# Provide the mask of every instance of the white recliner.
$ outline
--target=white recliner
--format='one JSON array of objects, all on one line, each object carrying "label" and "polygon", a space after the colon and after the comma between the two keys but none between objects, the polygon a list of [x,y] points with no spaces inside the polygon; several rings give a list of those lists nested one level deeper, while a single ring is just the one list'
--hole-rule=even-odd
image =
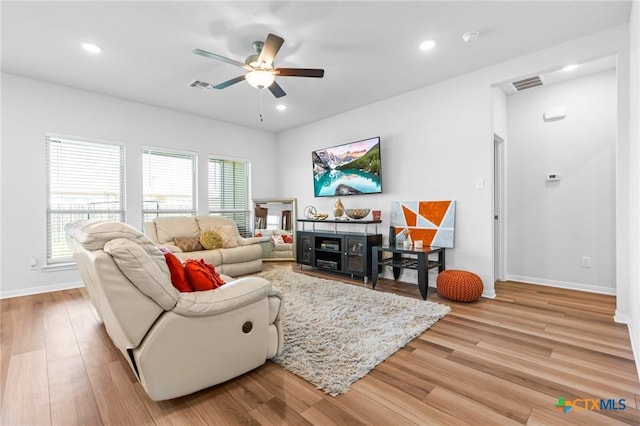
[{"label": "white recliner", "polygon": [[247,277],[236,279],[223,276],[227,283],[215,290],[187,293],[178,292],[171,283],[169,270],[162,253],[147,237],[132,227],[122,222],[86,220],[66,225],[67,240],[80,271],[90,298],[102,320],[113,343],[123,354],[151,399],[158,401],[182,396],[236,377],[261,365],[282,351],[283,333],[280,322],[282,303],[281,295],[271,287],[271,282],[259,277]]}]

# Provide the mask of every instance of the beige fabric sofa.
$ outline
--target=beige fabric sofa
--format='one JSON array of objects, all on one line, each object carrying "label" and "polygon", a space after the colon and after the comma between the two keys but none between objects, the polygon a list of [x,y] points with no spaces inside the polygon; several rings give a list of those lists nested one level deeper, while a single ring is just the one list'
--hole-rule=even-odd
[{"label": "beige fabric sofa", "polygon": [[[244,238],[239,235],[236,224],[233,220],[220,216],[197,216],[195,217],[160,217],[144,224],[144,230],[149,239],[158,245],[166,247],[182,260],[190,259],[203,259],[208,263],[213,264],[220,273],[232,276],[251,274],[262,270],[262,250],[259,244],[260,240],[256,238]],[[185,252],[175,245],[175,238],[190,238],[197,237],[201,231],[212,230],[225,226],[232,226],[237,242],[237,247]]]},{"label": "beige fabric sofa", "polygon": [[238,279],[222,276],[228,282],[216,290],[187,293],[178,292],[171,284],[169,271],[162,253],[147,237],[128,225],[119,222],[87,220],[70,224],[66,226],[67,240],[80,271],[88,293],[114,345],[120,350],[151,399],[158,401],[182,396],[231,379],[255,368],[282,351],[283,333],[280,322],[282,303],[280,294],[272,289],[271,283],[261,277],[246,277]]},{"label": "beige fabric sofa", "polygon": [[294,237],[293,233],[291,231],[278,229],[279,230],[267,229],[256,229],[254,233],[259,240],[262,251],[262,258],[267,260],[278,259],[291,259],[295,258],[294,247],[294,243],[274,243],[274,237],[275,235]]}]

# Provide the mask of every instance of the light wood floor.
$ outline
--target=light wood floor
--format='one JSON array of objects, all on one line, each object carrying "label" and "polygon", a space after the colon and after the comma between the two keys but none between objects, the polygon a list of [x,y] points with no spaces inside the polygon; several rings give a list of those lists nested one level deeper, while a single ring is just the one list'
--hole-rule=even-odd
[{"label": "light wood floor", "polygon": [[[0,387],[2,394],[2,425],[127,425],[138,424],[181,425],[271,424],[360,425],[422,424],[481,425],[640,424],[640,386],[626,326],[613,323],[615,297],[510,282],[496,283],[498,298],[464,305],[442,299],[431,288],[429,299],[453,306],[450,314],[353,385],[348,393],[334,398],[271,362],[235,380],[177,399],[157,404],[148,399],[121,354],[113,346],[82,289],[1,300],[1,338]],[[566,400],[585,399],[625,399],[626,410],[571,410],[565,414],[555,406],[560,396]],[[419,298],[417,286],[382,279],[375,290]],[[288,263],[267,263],[264,268],[300,268]],[[321,275],[318,271],[304,270],[310,274]],[[342,275],[329,275],[342,280]]]}]

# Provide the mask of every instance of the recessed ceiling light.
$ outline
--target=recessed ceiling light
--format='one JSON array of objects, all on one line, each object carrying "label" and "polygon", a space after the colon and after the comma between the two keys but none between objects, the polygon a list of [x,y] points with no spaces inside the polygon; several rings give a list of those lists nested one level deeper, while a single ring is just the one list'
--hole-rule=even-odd
[{"label": "recessed ceiling light", "polygon": [[433,49],[436,45],[436,41],[431,39],[427,40],[426,40],[419,44],[420,51],[421,50],[425,51]]},{"label": "recessed ceiling light", "polygon": [[82,43],[82,47],[87,51],[91,53],[100,53],[102,52],[102,48],[99,46],[95,44],[87,42],[83,42],[85,43]]},{"label": "recessed ceiling light", "polygon": [[579,65],[575,64],[571,64],[569,65],[568,65],[563,68],[562,67],[562,71],[571,71],[579,67]]},{"label": "recessed ceiling light", "polygon": [[277,104],[276,107],[277,110],[281,111],[285,111],[287,108],[287,106],[283,104]]}]

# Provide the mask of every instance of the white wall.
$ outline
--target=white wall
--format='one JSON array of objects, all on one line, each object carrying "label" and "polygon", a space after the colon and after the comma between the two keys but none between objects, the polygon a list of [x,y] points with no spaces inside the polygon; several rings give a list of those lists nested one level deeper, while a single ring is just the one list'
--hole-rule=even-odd
[{"label": "white wall", "polygon": [[[192,151],[198,153],[198,209],[201,214],[207,213],[207,155],[212,154],[250,160],[252,164],[252,195],[258,198],[277,196],[272,170],[275,158],[275,136],[271,133],[255,130],[106,96],[2,73],[2,141],[1,180],[2,186],[1,297],[65,288],[80,280],[77,270],[46,271],[41,267],[46,258],[46,215],[45,133],[51,133],[126,143],[126,192],[127,222],[141,229],[141,145]],[[36,255],[40,266],[34,270],[29,269],[29,259]]]},{"label": "white wall", "polygon": [[618,298],[618,307],[617,314],[625,321],[629,323],[631,339],[636,361],[636,366],[640,366],[640,263],[637,259],[640,259],[640,122],[640,72],[640,2],[635,0],[632,5],[630,23],[629,52],[630,50],[629,72],[632,77],[630,81],[630,126],[629,130],[630,136],[629,164],[630,172],[629,178],[630,222],[629,229],[630,240],[628,255],[630,269],[629,276],[629,294],[628,301],[623,301]]},{"label": "white wall", "polygon": [[497,87],[492,87],[492,110],[493,132],[503,140],[507,140],[507,97],[503,91]]},{"label": "white wall", "polygon": [[[376,135],[382,136],[382,164],[383,194],[346,197],[341,200],[346,207],[368,207],[383,210],[384,227],[388,226],[390,202],[401,200],[432,199],[457,199],[455,248],[447,251],[447,267],[471,270],[480,275],[485,286],[485,296],[494,295],[492,208],[493,134],[491,84],[560,66],[566,63],[577,62],[618,52],[623,59],[628,56],[628,25],[623,25],[439,83],[277,135],[280,157],[289,158],[290,172],[299,179],[281,179],[282,195],[296,194],[301,211],[306,205],[315,205],[319,211],[329,212],[336,198],[313,198],[310,154],[312,150]],[[617,82],[619,109],[629,110],[625,93],[629,90],[628,74],[622,74]],[[628,239],[628,223],[624,222],[617,231],[620,238]],[[620,132],[617,144],[627,148],[629,142],[624,133]],[[628,116],[619,119],[619,129],[629,126]],[[477,180],[484,180],[484,189],[476,189]]]},{"label": "white wall", "polygon": [[[307,205],[315,205],[319,211],[331,213],[336,197],[314,198],[312,185],[311,150],[381,135],[382,175],[383,194],[343,197],[342,202],[346,208],[363,207],[382,210],[383,225],[378,228],[386,240],[388,232],[391,201],[422,200],[456,200],[455,250],[447,251],[447,268],[460,267],[474,271],[481,276],[490,296],[493,287],[490,275],[491,252],[480,248],[490,241],[490,207],[491,152],[486,149],[489,142],[489,125],[481,132],[472,124],[479,122],[490,123],[491,109],[469,105],[466,99],[483,99],[486,106],[490,106],[490,85],[473,85],[474,76],[468,76],[438,84],[281,134],[278,139],[278,148],[292,154],[291,172],[300,178],[284,182],[284,193],[298,194],[300,211]],[[485,189],[479,191],[475,189],[476,178],[485,180]],[[415,275],[407,274],[402,280],[415,281]],[[462,84],[466,94],[456,94]]]},{"label": "white wall", "polygon": [[[507,184],[507,279],[529,282],[615,294],[615,189],[616,93],[616,72],[612,70],[521,92],[507,96],[508,125]],[[567,115],[564,119],[544,122],[543,113],[559,106],[567,108]],[[561,181],[548,183],[545,178],[548,173],[560,173]],[[591,268],[581,267],[582,257],[591,258]]]}]

